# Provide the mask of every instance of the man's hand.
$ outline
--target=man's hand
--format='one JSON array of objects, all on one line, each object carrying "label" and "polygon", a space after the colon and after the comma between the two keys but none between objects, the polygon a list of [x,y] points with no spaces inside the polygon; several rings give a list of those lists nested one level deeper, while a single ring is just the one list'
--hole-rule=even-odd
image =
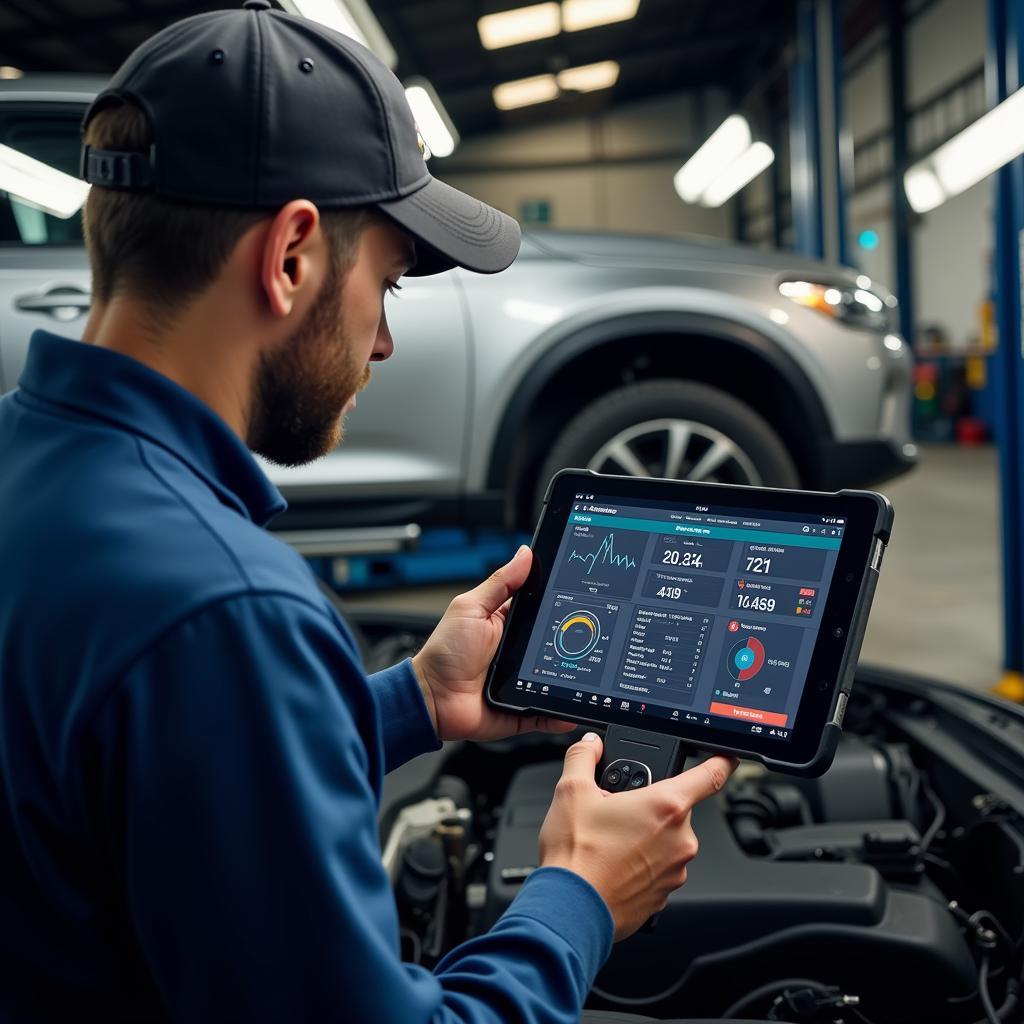
[{"label": "man's hand", "polygon": [[511,597],[526,581],[532,562],[532,552],[524,544],[509,562],[476,588],[453,599],[444,616],[422,649],[411,659],[439,738],[443,740],[470,739],[481,741],[495,740],[526,731],[569,732],[575,725],[541,716],[519,716],[489,708],[482,697],[485,677],[502,635]]},{"label": "man's hand", "polygon": [[738,763],[734,758],[714,756],[679,775],[634,791],[610,793],[597,787],[594,776],[604,745],[596,733],[589,733],[566,752],[563,771],[539,836],[540,865],[565,867],[588,880],[605,900],[614,919],[616,942],[632,934],[666,905],[670,893],[686,882],[688,864],[697,854],[698,842],[692,827],[691,810],[696,804],[720,791]]}]

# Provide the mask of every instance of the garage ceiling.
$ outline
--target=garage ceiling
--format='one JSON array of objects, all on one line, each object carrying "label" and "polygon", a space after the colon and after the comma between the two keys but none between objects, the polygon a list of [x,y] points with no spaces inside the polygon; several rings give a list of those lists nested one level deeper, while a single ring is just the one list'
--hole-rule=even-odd
[{"label": "garage ceiling", "polygon": [[[687,88],[711,85],[725,87],[739,100],[767,80],[783,91],[786,81],[779,79],[780,56],[792,37],[795,0],[641,0],[637,16],[629,21],[493,51],[483,49],[476,31],[477,18],[534,0],[369,0],[399,56],[399,76],[423,75],[432,82],[464,137],[494,130],[508,124],[527,124],[604,109],[610,105]],[[239,5],[234,2],[190,0],[0,0],[0,65],[10,64],[28,71],[81,71],[111,73],[140,41],[171,22],[202,11]],[[612,89],[584,95],[570,94],[559,100],[501,114],[494,106],[490,89],[502,82],[614,58],[622,66],[619,81]]]}]

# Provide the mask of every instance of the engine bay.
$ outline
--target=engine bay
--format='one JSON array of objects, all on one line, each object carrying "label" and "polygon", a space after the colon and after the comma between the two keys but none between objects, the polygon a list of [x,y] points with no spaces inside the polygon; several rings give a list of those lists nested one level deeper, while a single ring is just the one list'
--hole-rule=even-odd
[{"label": "engine bay", "polygon": [[[722,793],[694,808],[694,827],[701,845],[685,886],[673,894],[655,927],[615,945],[591,992],[586,1006],[656,1017],[904,1024],[915,1022],[1014,1022],[1023,1019],[1019,993],[1024,949],[1024,713],[987,697],[862,668],[847,713],[845,732],[832,769],[818,780],[770,774],[757,764],[743,762]],[[530,735],[490,744],[452,743],[387,776],[380,831],[400,910],[403,956],[430,967],[456,944],[491,927],[537,864],[537,837],[572,736]],[[417,630],[369,646],[369,667],[414,648]]]}]

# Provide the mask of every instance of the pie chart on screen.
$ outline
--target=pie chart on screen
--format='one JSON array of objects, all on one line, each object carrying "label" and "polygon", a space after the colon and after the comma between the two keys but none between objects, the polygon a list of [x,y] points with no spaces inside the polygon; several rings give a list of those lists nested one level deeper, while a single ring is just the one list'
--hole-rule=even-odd
[{"label": "pie chart on screen", "polygon": [[731,648],[728,657],[728,668],[731,675],[739,681],[744,681],[754,678],[761,670],[764,665],[766,654],[764,646],[761,641],[754,637],[750,637],[740,641]]}]

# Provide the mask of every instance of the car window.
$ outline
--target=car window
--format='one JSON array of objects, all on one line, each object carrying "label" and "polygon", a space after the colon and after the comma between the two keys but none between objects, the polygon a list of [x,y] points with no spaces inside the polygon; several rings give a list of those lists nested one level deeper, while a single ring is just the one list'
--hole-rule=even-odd
[{"label": "car window", "polygon": [[[36,110],[0,112],[0,143],[71,175],[78,176],[81,112],[71,110]],[[0,191],[0,245],[54,245],[83,244],[80,212],[67,219],[56,217]]]}]

